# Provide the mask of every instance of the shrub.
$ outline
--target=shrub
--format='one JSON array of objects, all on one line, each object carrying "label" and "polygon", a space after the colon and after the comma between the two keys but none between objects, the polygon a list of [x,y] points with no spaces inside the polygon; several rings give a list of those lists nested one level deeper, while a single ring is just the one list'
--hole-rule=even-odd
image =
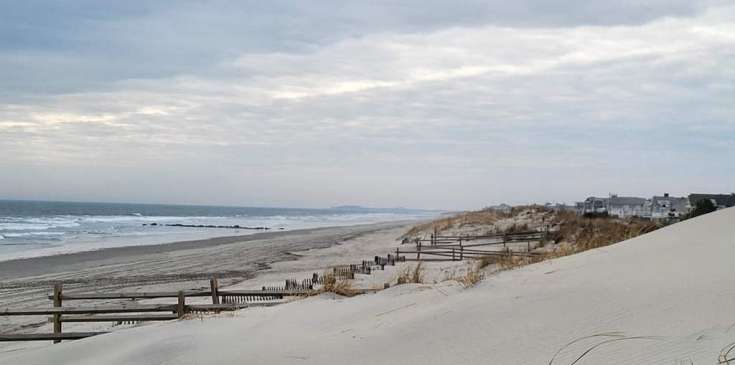
[{"label": "shrub", "polygon": [[713,202],[709,199],[704,199],[697,201],[694,208],[691,212],[688,217],[691,218],[706,214],[713,212],[717,210],[717,208]]}]

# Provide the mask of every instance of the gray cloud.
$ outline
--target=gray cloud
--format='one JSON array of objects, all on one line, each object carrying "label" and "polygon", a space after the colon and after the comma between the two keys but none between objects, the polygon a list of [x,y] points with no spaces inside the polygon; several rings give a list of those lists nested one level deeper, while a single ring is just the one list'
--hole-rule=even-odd
[{"label": "gray cloud", "polygon": [[[5,76],[0,108],[0,168],[14,173],[1,176],[0,196],[100,200],[136,200],[203,203],[322,206],[343,203],[437,207],[476,207],[502,201],[572,200],[588,193],[652,193],[662,189],[727,191],[735,179],[735,173],[721,167],[735,156],[734,89],[735,7],[708,8],[705,3],[663,1],[645,6],[592,4],[578,7],[560,1],[546,7],[473,3],[464,7],[422,2],[422,6],[391,2],[368,7],[361,2],[310,6],[279,3],[213,10],[213,6],[192,2],[176,7],[106,9],[121,14],[115,18],[97,8],[84,9],[84,22],[76,29],[66,30],[70,19],[48,21],[51,32],[35,41],[1,42],[0,71]],[[81,10],[61,10],[74,20]],[[48,46],[53,37],[65,46]]]},{"label": "gray cloud", "polygon": [[692,17],[714,4],[725,4],[724,0],[691,1],[685,0],[660,0],[641,2],[582,2],[567,0],[541,1],[467,1],[460,4],[443,1],[332,1],[314,2],[292,1],[180,1],[166,4],[146,1],[128,1],[114,4],[91,1],[66,2],[50,0],[0,4],[0,78],[5,80],[0,98],[11,99],[45,92],[58,93],[107,88],[110,82],[128,79],[163,78],[183,74],[217,74],[217,64],[237,55],[273,52],[308,52],[342,40],[384,32],[430,32],[450,27],[494,25],[513,27],[562,27],[586,25],[624,25],[639,24],[670,16]]}]

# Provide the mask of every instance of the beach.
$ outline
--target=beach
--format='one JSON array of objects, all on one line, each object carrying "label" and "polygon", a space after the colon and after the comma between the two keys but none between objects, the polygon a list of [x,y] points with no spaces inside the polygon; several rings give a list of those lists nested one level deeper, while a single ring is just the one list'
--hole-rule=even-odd
[{"label": "beach", "polygon": [[[285,278],[303,279],[315,272],[325,271],[330,265],[354,263],[378,255],[385,255],[398,243],[394,240],[417,222],[411,221],[398,221],[381,223],[275,232],[143,246],[118,247],[101,250],[0,262],[0,307],[49,307],[51,302],[46,298],[55,282],[63,282],[65,293],[124,291],[168,291],[207,287],[210,278],[217,276],[223,287],[231,286],[259,288],[269,283],[281,283]],[[0,325],[4,332],[30,332],[48,327],[46,317],[0,317]],[[2,348],[12,348],[36,346],[41,344],[24,343]]]},{"label": "beach", "polygon": [[[310,364],[375,363],[377,359],[386,364],[433,364],[456,363],[479,364],[687,364],[714,363],[731,355],[726,354],[735,338],[732,331],[735,297],[730,289],[731,267],[734,209],[727,209],[657,230],[627,241],[502,272],[492,272],[475,286],[467,287],[452,279],[394,286],[376,293],[346,298],[329,293],[268,308],[250,308],[231,314],[212,315],[199,319],[152,324],[34,350],[0,353],[0,362],[31,364],[61,363],[78,364],[156,364],[261,363],[282,364],[305,363]],[[400,226],[370,227],[371,232],[354,239],[374,234],[390,236],[402,230]],[[338,245],[324,250],[341,250]]]}]

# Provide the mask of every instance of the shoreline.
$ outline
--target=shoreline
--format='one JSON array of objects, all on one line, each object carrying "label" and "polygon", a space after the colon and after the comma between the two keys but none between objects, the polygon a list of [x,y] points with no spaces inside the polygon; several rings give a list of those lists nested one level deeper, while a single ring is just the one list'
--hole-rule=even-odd
[{"label": "shoreline", "polygon": [[[421,220],[402,220],[341,226],[335,226],[299,229],[287,231],[272,231],[230,236],[223,236],[201,239],[178,241],[146,245],[137,245],[112,247],[94,250],[15,259],[0,261],[0,280],[15,280],[21,278],[58,273],[66,267],[81,265],[94,261],[120,260],[136,256],[161,254],[179,251],[200,249],[232,244],[272,239],[277,239],[290,236],[301,236],[337,230],[375,230],[385,225],[398,226],[417,224]],[[370,232],[363,232],[359,234],[365,234]]]},{"label": "shoreline", "polygon": [[[385,253],[381,247],[375,252],[375,245],[393,246],[397,237],[407,229],[421,221],[403,220],[377,223],[260,233],[241,236],[231,236],[143,246],[114,247],[101,250],[22,259],[0,262],[0,308],[47,308],[50,304],[47,295],[55,283],[63,283],[65,291],[72,293],[169,291],[205,288],[212,277],[218,277],[221,287],[259,287],[267,284],[277,277],[279,283],[284,278],[301,278],[305,271],[325,269],[328,261],[334,264],[352,263],[352,258],[343,256],[357,249],[365,253],[357,255],[362,259]],[[12,333],[44,332],[48,324],[47,318],[19,317],[0,317],[2,331]],[[19,343],[0,346],[0,353],[18,348],[34,347],[42,344]],[[78,301],[77,305],[115,305],[119,300],[103,301]],[[328,259],[302,261],[305,257],[320,252],[325,253]],[[110,330],[108,326],[97,330]]]}]

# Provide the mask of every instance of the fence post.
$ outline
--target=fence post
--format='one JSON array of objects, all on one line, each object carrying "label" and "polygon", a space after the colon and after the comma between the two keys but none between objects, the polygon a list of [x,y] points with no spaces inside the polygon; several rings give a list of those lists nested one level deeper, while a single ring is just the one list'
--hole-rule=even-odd
[{"label": "fence post", "polygon": [[181,319],[184,315],[185,309],[185,299],[184,292],[179,290],[178,294],[177,313],[177,317]]},{"label": "fence post", "polygon": [[463,261],[463,247],[464,246],[460,245],[460,261]]},{"label": "fence post", "polygon": [[452,261],[455,261],[455,248],[452,248]]},{"label": "fence post", "polygon": [[[54,285],[53,301],[53,305],[56,309],[62,307],[62,291],[63,291],[61,282]],[[62,329],[61,314],[58,313],[53,315],[53,330],[55,335],[61,335]],[[55,339],[52,343],[59,343],[62,341],[59,339]]]},{"label": "fence post", "polygon": [[[419,240],[417,247],[417,261],[421,260],[420,259],[421,249],[421,243]],[[432,239],[433,241],[433,238]]]},{"label": "fence post", "polygon": [[220,300],[218,292],[218,281],[216,277],[213,277],[210,281],[210,287],[212,298],[212,304],[216,304],[214,305],[220,304]]}]

